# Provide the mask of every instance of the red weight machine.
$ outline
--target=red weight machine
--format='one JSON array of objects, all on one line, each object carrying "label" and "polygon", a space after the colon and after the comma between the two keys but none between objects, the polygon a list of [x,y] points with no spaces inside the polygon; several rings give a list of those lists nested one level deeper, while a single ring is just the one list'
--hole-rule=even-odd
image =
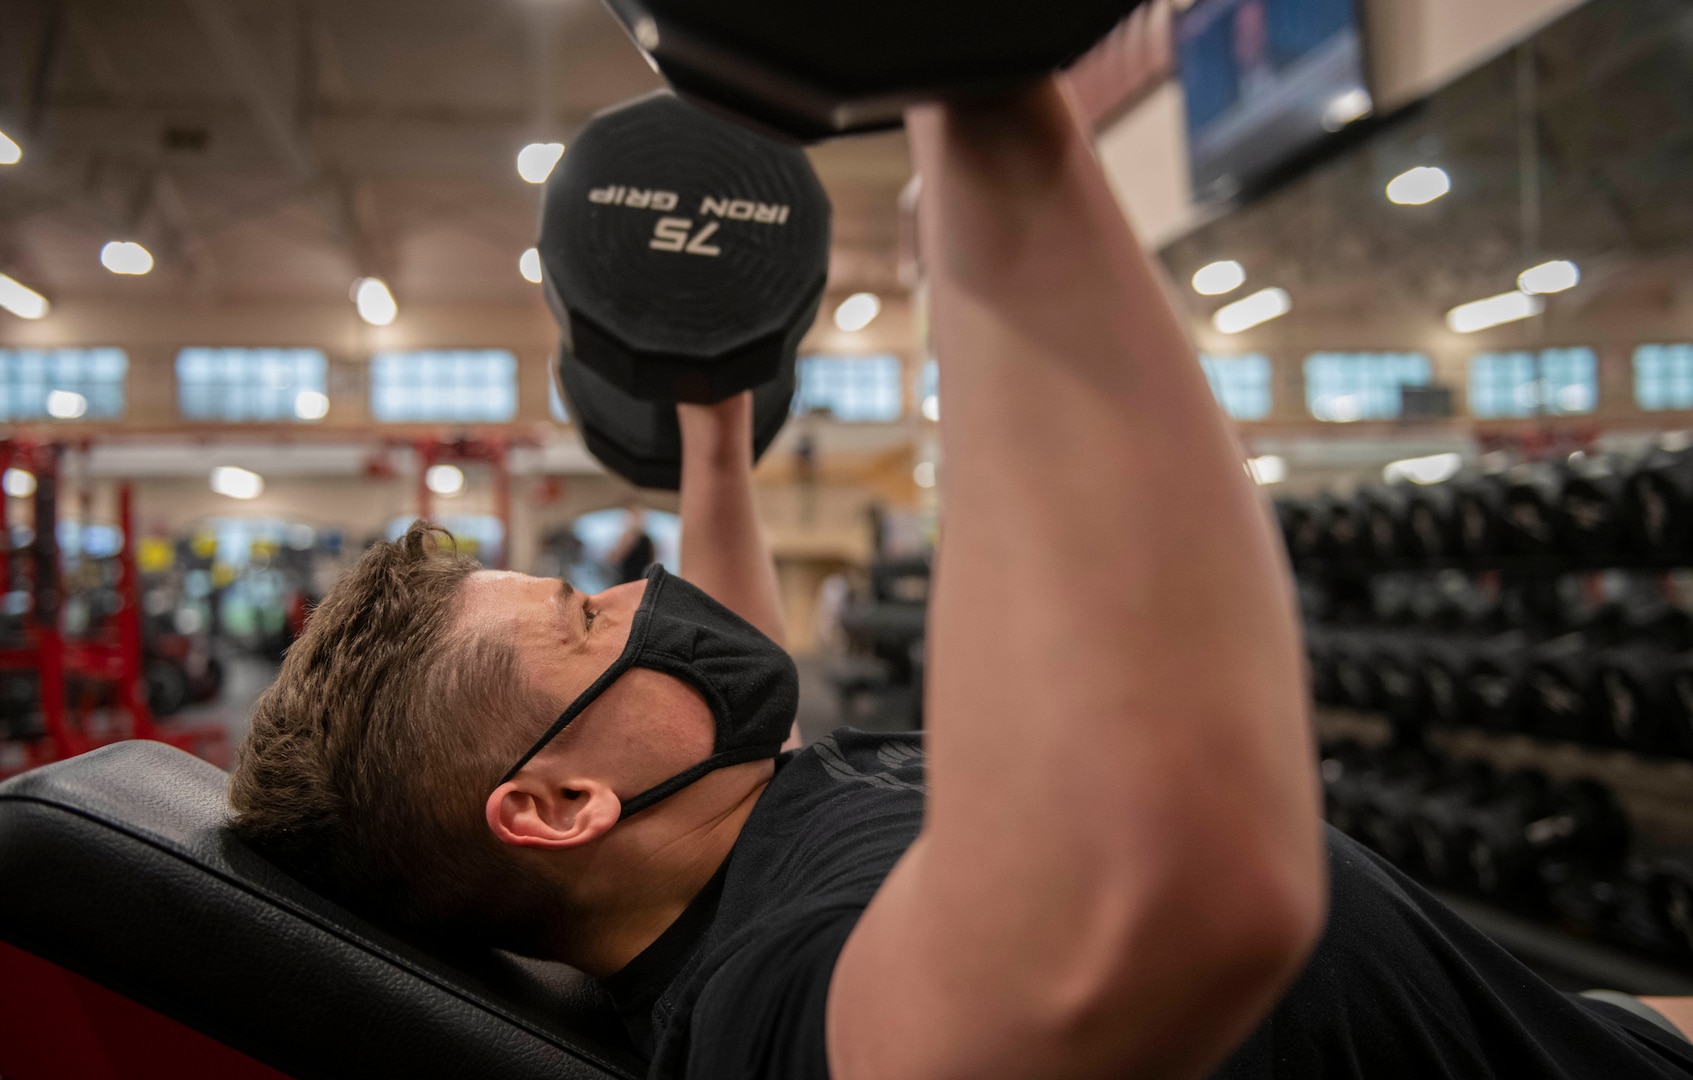
[{"label": "red weight machine", "polygon": [[[33,600],[24,616],[22,641],[0,645],[0,670],[32,670],[37,672],[43,734],[23,741],[23,760],[0,767],[0,777],[80,754],[101,745],[133,738],[161,741],[195,753],[223,767],[228,761],[227,731],[220,725],[162,728],[154,720],[146,700],[139,581],[135,560],[132,487],[126,482],[118,488],[118,521],[123,543],[117,556],[119,609],[112,618],[85,637],[67,638],[61,624],[62,581],[57,534],[62,445],[0,439],[0,474],[16,466],[35,475],[33,536],[27,563],[28,591]],[[65,682],[71,675],[111,686],[111,705],[98,725],[94,708],[69,701]],[[9,591],[15,578],[11,547],[7,499],[0,499],[0,592]]]}]

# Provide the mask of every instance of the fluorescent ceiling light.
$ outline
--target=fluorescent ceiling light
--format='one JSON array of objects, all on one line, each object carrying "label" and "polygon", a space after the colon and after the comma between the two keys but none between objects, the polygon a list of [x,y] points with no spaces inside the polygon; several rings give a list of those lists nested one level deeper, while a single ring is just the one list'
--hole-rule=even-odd
[{"label": "fluorescent ceiling light", "polygon": [[937,471],[935,463],[926,461],[917,464],[914,469],[913,478],[918,487],[926,489],[933,488],[937,481]]},{"label": "fluorescent ceiling light", "polygon": [[465,476],[462,470],[456,466],[448,464],[433,465],[427,470],[425,479],[428,489],[435,494],[448,497],[459,495],[465,488]]},{"label": "fluorescent ceiling light", "polygon": [[1566,260],[1558,260],[1544,263],[1524,271],[1518,278],[1518,286],[1522,292],[1532,294],[1550,294],[1565,291],[1577,285],[1582,280],[1578,265]]},{"label": "fluorescent ceiling light", "polygon": [[1230,335],[1239,333],[1284,315],[1291,311],[1291,299],[1286,290],[1279,288],[1267,288],[1217,310],[1213,320],[1215,328],[1221,333]]},{"label": "fluorescent ceiling light", "polygon": [[862,330],[877,318],[881,310],[881,303],[878,297],[869,293],[858,293],[849,297],[840,305],[835,314],[834,320],[840,331],[853,332]]},{"label": "fluorescent ceiling light", "polygon": [[326,416],[329,409],[329,397],[320,391],[305,390],[297,393],[294,405],[294,411],[297,418],[309,421],[321,420]]},{"label": "fluorescent ceiling light", "polygon": [[540,254],[537,248],[530,248],[525,251],[520,258],[519,268],[521,274],[526,281],[535,284],[540,284],[543,280],[542,264]]},{"label": "fluorescent ceiling light", "polygon": [[1238,261],[1228,260],[1214,262],[1197,271],[1192,280],[1192,286],[1199,294],[1209,296],[1221,295],[1234,291],[1246,282],[1246,272]]},{"label": "fluorescent ceiling light", "polygon": [[217,467],[212,470],[210,476],[210,488],[216,493],[240,500],[250,500],[258,497],[264,492],[264,480],[259,474],[237,467]]},{"label": "fluorescent ceiling light", "polygon": [[77,392],[62,390],[53,390],[46,397],[46,409],[49,415],[56,419],[67,420],[79,419],[85,415],[88,409],[88,402],[85,396]]},{"label": "fluorescent ceiling light", "polygon": [[0,166],[15,165],[22,159],[22,151],[20,145],[2,132],[0,132]]},{"label": "fluorescent ceiling light", "polygon": [[6,495],[17,498],[27,498],[33,495],[38,487],[35,475],[23,469],[11,468],[5,470],[0,480],[0,486]]},{"label": "fluorescent ceiling light", "polygon": [[1394,204],[1416,206],[1425,205],[1442,197],[1451,191],[1450,176],[1442,168],[1425,166],[1412,169],[1394,178],[1387,186],[1387,196]]},{"label": "fluorescent ceiling light", "polygon": [[114,274],[130,276],[140,276],[148,274],[155,267],[154,258],[147,249],[138,243],[114,241],[106,244],[101,250],[101,263]]},{"label": "fluorescent ceiling light", "polygon": [[0,307],[23,319],[32,320],[43,318],[50,310],[51,306],[45,297],[8,276],[0,273]]},{"label": "fluorescent ceiling light", "polygon": [[1401,481],[1407,481],[1421,485],[1430,485],[1445,482],[1457,474],[1463,466],[1462,455],[1452,452],[1395,461],[1385,467],[1383,473],[1384,481],[1390,484]]},{"label": "fluorescent ceiling light", "polygon": [[1331,100],[1325,109],[1322,123],[1325,129],[1331,132],[1337,132],[1351,124],[1370,115],[1373,111],[1374,103],[1369,93],[1361,88],[1356,88],[1342,94]]},{"label": "fluorescent ceiling light", "polygon": [[1447,324],[1453,332],[1467,334],[1538,315],[1544,310],[1545,302],[1538,297],[1515,291],[1461,305],[1452,309],[1447,316]]},{"label": "fluorescent ceiling light", "polygon": [[1286,478],[1287,470],[1285,459],[1275,455],[1267,455],[1250,459],[1246,462],[1248,473],[1258,485],[1270,485],[1282,482]]},{"label": "fluorescent ceiling light", "polygon": [[564,153],[565,147],[560,143],[531,143],[518,153],[517,168],[522,179],[532,184],[544,184],[549,178]]},{"label": "fluorescent ceiling light", "polygon": [[398,312],[397,304],[388,286],[379,278],[368,277],[359,279],[355,284],[353,295],[360,317],[366,322],[375,326],[389,326],[396,320]]}]

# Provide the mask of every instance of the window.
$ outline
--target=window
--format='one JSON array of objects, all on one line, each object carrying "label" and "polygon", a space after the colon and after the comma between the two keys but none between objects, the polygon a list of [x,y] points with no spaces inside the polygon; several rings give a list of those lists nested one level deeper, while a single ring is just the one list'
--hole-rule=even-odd
[{"label": "window", "polygon": [[517,405],[517,360],[511,352],[499,350],[458,350],[448,351],[383,352],[374,357],[371,367],[371,409],[376,420],[387,422],[507,422],[515,417]]},{"label": "window", "polygon": [[1261,354],[1224,357],[1201,355],[1200,361],[1215,397],[1228,415],[1240,420],[1257,420],[1265,418],[1270,413],[1272,368],[1269,358]]},{"label": "window", "polygon": [[1547,349],[1539,353],[1523,352],[1481,354],[1472,358],[1469,368],[1469,412],[1478,418],[1589,413],[1595,408],[1597,396],[1597,358],[1593,350],[1586,348]]},{"label": "window", "polygon": [[1306,400],[1311,415],[1318,420],[1340,422],[1397,418],[1401,412],[1400,387],[1428,385],[1431,380],[1431,364],[1424,354],[1381,352],[1351,353],[1312,353],[1305,361]]},{"label": "window", "polygon": [[903,411],[902,366],[897,356],[883,355],[862,357],[816,356],[802,358],[799,363],[799,383],[795,401],[795,412],[826,411],[843,422],[887,422],[897,420]]},{"label": "window", "polygon": [[919,378],[919,399],[921,411],[924,417],[932,421],[939,421],[939,366],[937,360],[928,360],[922,366]]},{"label": "window", "polygon": [[1693,408],[1693,344],[1649,344],[1638,347],[1634,355],[1635,397],[1640,408],[1650,411]]},{"label": "window", "polygon": [[557,421],[563,423],[570,422],[567,404],[559,389],[556,375],[549,378],[549,406],[552,417]]},{"label": "window", "polygon": [[327,363],[323,352],[314,349],[232,348],[185,348],[176,359],[177,392],[180,415],[191,420],[229,422],[319,420],[327,413]]},{"label": "window", "polygon": [[113,419],[124,414],[127,354],[117,348],[59,349],[0,349],[0,420],[9,421],[49,419]]}]

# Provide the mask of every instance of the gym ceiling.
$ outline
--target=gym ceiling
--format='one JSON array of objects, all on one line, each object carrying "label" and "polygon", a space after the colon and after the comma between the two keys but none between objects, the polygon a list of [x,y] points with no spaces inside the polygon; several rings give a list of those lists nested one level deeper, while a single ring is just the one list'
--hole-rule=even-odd
[{"label": "gym ceiling", "polygon": [[[59,0],[0,0],[0,111],[26,148],[26,162],[0,179],[0,263],[57,300],[343,300],[357,276],[386,277],[403,305],[541,303],[540,290],[519,276],[518,256],[535,242],[540,190],[518,176],[515,155],[528,142],[569,141],[594,112],[662,84],[598,0]],[[898,291],[898,198],[911,170],[902,136],[895,134],[824,146],[811,152],[836,209],[830,294]],[[119,236],[143,241],[159,261],[145,278],[117,278],[100,266],[99,248]]]}]

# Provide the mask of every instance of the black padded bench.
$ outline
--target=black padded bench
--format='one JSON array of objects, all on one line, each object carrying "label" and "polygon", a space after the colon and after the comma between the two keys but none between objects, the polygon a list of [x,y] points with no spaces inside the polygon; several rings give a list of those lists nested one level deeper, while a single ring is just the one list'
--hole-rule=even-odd
[{"label": "black padded bench", "polygon": [[244,846],[226,828],[226,774],[165,744],[129,741],[24,774],[0,786],[0,1075],[15,1080],[70,1076],[371,1077],[499,1077],[503,1080],[637,1080],[645,1071],[602,991],[581,973],[492,951],[444,958],[399,939],[310,891]]}]

